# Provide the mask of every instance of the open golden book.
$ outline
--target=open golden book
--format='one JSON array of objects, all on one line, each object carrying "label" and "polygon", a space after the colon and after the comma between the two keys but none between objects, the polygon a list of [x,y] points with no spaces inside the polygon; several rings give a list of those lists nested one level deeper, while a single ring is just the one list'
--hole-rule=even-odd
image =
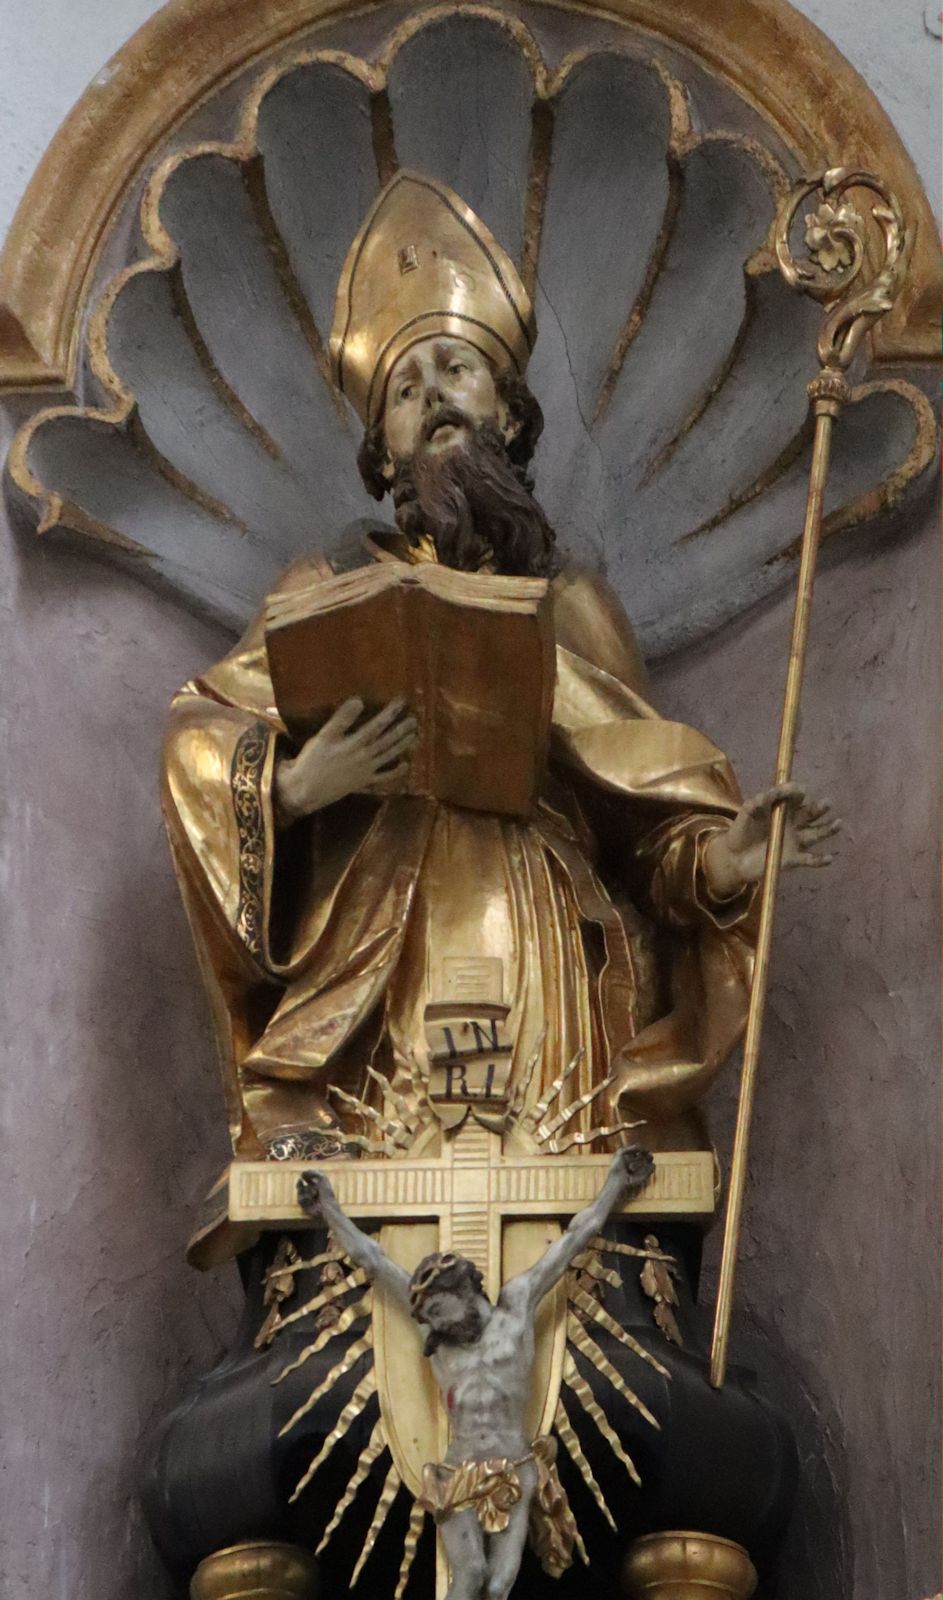
[{"label": "open golden book", "polygon": [[420,731],[403,791],[471,808],[510,815],[526,815],[535,802],[547,744],[556,668],[550,597],[546,580],[466,573],[431,564],[414,567],[390,561],[327,579],[270,600],[266,617],[266,642],[277,707],[291,735],[300,740],[315,732],[341,703],[356,695],[370,712],[401,695],[416,715]]}]

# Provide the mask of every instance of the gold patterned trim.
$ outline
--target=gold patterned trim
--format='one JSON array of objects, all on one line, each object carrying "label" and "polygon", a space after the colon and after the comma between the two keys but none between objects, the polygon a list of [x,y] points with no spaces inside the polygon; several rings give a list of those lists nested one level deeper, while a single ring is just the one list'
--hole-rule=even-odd
[{"label": "gold patterned trim", "polygon": [[256,723],[243,731],[236,744],[231,767],[231,788],[239,841],[239,898],[235,929],[251,954],[261,961],[263,953],[265,856],[265,820],[262,799],[262,780],[271,734],[264,724]]}]

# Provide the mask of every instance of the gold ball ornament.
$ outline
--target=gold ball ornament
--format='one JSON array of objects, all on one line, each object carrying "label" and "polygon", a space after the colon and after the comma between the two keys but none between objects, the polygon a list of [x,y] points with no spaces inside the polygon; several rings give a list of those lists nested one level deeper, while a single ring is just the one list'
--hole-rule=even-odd
[{"label": "gold ball ornament", "polygon": [[315,1600],[318,1587],[318,1567],[313,1555],[301,1547],[272,1541],[252,1541],[224,1549],[201,1562],[190,1584],[190,1600]]},{"label": "gold ball ornament", "polygon": [[716,1536],[684,1531],[651,1534],[637,1540],[628,1551],[623,1571],[625,1591],[630,1600],[749,1600],[756,1590],[757,1574],[746,1550],[740,1545]]}]

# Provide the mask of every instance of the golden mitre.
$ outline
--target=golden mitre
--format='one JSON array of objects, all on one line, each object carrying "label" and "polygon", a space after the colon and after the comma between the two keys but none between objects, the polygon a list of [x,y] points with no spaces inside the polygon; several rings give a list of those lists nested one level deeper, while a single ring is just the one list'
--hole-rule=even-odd
[{"label": "golden mitre", "polygon": [[330,345],[335,381],[367,424],[375,422],[382,406],[388,377],[396,361],[410,345],[437,333],[463,338],[483,352],[497,368],[524,373],[536,333],[531,301],[511,259],[475,213],[445,184],[410,171],[398,171],[377,197],[349,251],[339,283]]}]

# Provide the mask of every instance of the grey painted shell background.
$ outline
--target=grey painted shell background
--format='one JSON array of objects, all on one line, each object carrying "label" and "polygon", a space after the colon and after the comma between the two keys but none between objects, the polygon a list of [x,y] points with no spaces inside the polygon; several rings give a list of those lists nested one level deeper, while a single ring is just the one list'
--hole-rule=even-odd
[{"label": "grey painted shell background", "polygon": [[[622,28],[583,18],[577,46],[573,17],[528,7],[528,27],[510,14],[473,7],[425,11],[384,37],[381,18],[339,25],[330,46],[260,69],[238,98],[201,112],[199,144],[183,136],[152,170],[136,227],[124,226],[123,266],[105,287],[88,328],[81,404],[44,411],[19,434],[10,471],[46,526],[73,530],[236,629],[251,615],[279,571],[302,550],[349,547],[351,522],[378,514],[355,470],[360,425],[330,384],[325,354],[336,284],[348,246],[377,189],[398,163],[443,177],[479,213],[518,262],[535,301],[539,334],[529,376],[547,419],[535,466],[537,490],[568,556],[606,572],[625,600],[647,654],[656,656],[709,633],[788,577],[802,520],[810,454],[804,385],[814,372],[819,309],[784,286],[767,245],[777,199],[796,174],[748,106],[690,62],[652,56]],[[829,534],[899,507],[929,479],[937,433],[926,396],[901,376],[857,374],[856,400],[839,425],[827,510]],[[215,115],[228,137],[203,138]]]}]

